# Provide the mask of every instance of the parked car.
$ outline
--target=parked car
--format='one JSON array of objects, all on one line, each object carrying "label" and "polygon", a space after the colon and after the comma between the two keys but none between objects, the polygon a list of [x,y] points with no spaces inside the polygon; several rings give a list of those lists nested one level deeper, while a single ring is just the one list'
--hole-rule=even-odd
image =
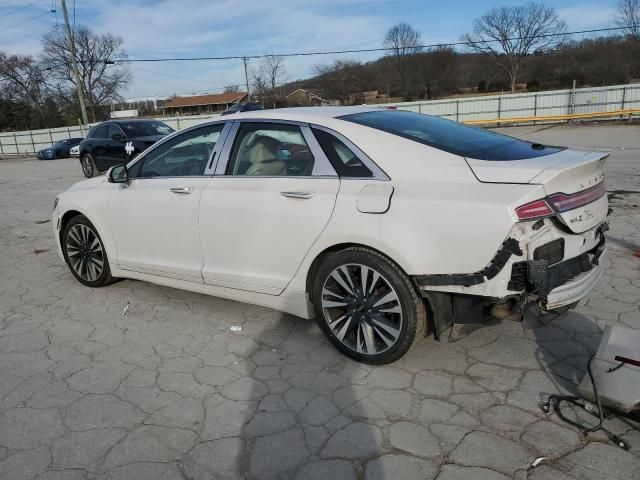
[{"label": "parked car", "polygon": [[608,205],[602,171],[608,153],[540,145],[418,113],[362,107],[318,107],[243,113],[176,132],[154,145],[128,164],[111,168],[106,177],[81,181],[56,198],[52,223],[59,252],[77,280],[90,287],[103,287],[117,278],[131,278],[264,306],[306,318],[314,317],[334,345],[349,357],[374,365],[399,359],[427,330],[440,338],[455,324],[482,318],[488,309],[505,305],[517,312],[522,299],[535,300],[535,307],[549,313],[570,308],[589,292],[601,275]]},{"label": "parked car", "polygon": [[78,158],[80,153],[78,152],[80,152],[79,148],[80,148],[78,144],[70,149],[70,157],[74,158]]},{"label": "parked car", "polygon": [[256,103],[249,102],[247,103],[237,103],[223,111],[220,115],[226,115],[243,112],[263,110],[262,106]]},{"label": "parked car", "polygon": [[70,138],[68,139],[62,140],[54,142],[52,146],[38,151],[36,155],[39,160],[46,160],[63,158],[67,158],[71,156],[71,149],[78,145],[84,138]]},{"label": "parked car", "polygon": [[159,140],[174,131],[171,127],[162,122],[155,120],[111,120],[99,124],[91,129],[86,139],[80,143],[79,148],[80,161],[84,175],[89,178],[113,166],[125,164]]}]

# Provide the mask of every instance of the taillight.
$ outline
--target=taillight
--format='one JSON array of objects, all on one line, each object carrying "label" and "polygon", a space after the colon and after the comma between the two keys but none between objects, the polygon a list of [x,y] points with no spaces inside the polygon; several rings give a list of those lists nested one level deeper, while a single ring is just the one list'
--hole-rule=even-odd
[{"label": "taillight", "polygon": [[606,188],[604,182],[601,182],[597,185],[576,193],[572,194],[557,193],[549,196],[549,200],[553,206],[558,212],[562,212],[574,209],[591,203],[606,194]]},{"label": "taillight", "polygon": [[558,193],[551,195],[545,199],[540,199],[526,204],[516,208],[515,211],[519,220],[529,220],[542,218],[552,216],[556,213],[559,213],[575,209],[593,202],[606,194],[606,188],[604,182],[600,182],[599,184],[582,191],[571,194]]},{"label": "taillight", "polygon": [[528,220],[547,217],[555,214],[549,205],[546,200],[542,199],[520,206],[515,210],[519,220]]}]

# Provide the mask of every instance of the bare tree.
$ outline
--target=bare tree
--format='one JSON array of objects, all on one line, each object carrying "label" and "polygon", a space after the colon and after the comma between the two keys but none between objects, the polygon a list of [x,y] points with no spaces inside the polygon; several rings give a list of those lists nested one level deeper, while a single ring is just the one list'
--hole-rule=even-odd
[{"label": "bare tree", "polygon": [[506,71],[509,76],[512,92],[514,91],[519,71],[522,64],[526,57],[534,53],[543,53],[554,48],[563,41],[566,30],[566,23],[560,19],[554,9],[537,3],[530,3],[523,6],[494,8],[482,17],[475,20],[473,34],[465,34],[464,39],[474,51],[486,54],[492,58],[495,63]]},{"label": "bare tree", "polygon": [[406,23],[399,23],[388,30],[383,43],[384,47],[391,50],[392,54],[392,58],[398,72],[402,94],[406,97],[407,93],[408,59],[411,55],[417,53],[420,49],[420,43],[421,37],[419,32]]},{"label": "bare tree", "polygon": [[14,97],[27,103],[33,106],[42,118],[43,121],[47,121],[44,110],[44,105],[47,99],[48,88],[45,81],[45,76],[41,65],[30,56],[14,55],[8,55],[0,51],[0,80],[5,84],[3,89],[7,92],[12,92]]},{"label": "bare tree", "polygon": [[259,68],[260,70],[260,75],[269,90],[270,97],[274,108],[276,108],[277,103],[281,96],[278,88],[285,79],[286,73],[283,57],[274,55],[268,55],[263,59]]},{"label": "bare tree", "polygon": [[353,103],[355,94],[359,92],[360,83],[358,74],[362,64],[353,60],[337,60],[330,64],[326,64],[316,65],[314,68],[319,77],[315,79],[326,97],[339,100],[342,105],[348,105]]},{"label": "bare tree", "polygon": [[229,84],[231,85],[226,85],[224,88],[223,93],[238,93],[240,90],[239,85],[235,84]]},{"label": "bare tree", "polygon": [[43,47],[42,60],[53,76],[62,82],[75,88],[82,88],[91,114],[92,120],[96,122],[96,111],[99,106],[108,102],[120,100],[120,93],[130,80],[130,73],[127,67],[117,61],[126,59],[122,39],[109,34],[98,34],[83,26],[79,26],[73,31],[77,61],[80,72],[81,85],[77,85],[73,74],[70,49],[65,35],[62,29],[55,29],[44,35],[42,42]]},{"label": "bare tree", "polygon": [[265,103],[265,99],[268,93],[268,83],[265,74],[261,68],[259,68],[252,72],[252,97],[259,99],[264,109]]},{"label": "bare tree", "polygon": [[615,21],[616,25],[622,28],[624,33],[634,41],[640,41],[640,0],[619,0],[616,5],[616,12]]}]

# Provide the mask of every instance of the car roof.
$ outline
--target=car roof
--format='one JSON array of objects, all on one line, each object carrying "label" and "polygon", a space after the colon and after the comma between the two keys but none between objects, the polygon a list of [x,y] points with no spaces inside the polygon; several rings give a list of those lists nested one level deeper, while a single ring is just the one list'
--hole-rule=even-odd
[{"label": "car roof", "polygon": [[275,119],[299,121],[309,122],[314,120],[318,121],[329,118],[335,118],[346,115],[366,112],[380,110],[380,107],[356,106],[352,107],[299,107],[242,112],[233,116],[233,119],[253,118],[260,119]]}]

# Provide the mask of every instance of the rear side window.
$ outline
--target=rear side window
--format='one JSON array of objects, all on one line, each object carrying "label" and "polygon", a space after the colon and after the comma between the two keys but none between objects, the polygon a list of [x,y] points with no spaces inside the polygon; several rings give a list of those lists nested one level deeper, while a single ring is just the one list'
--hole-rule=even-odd
[{"label": "rear side window", "polygon": [[333,135],[323,130],[312,128],[313,133],[325,154],[340,177],[344,178],[355,177],[360,178],[373,176],[372,172],[367,168],[357,155],[352,152],[345,144]]},{"label": "rear side window", "polygon": [[475,159],[500,161],[517,160],[539,157],[555,153],[563,149],[528,142],[490,131],[458,123],[450,120],[412,112],[392,110],[381,110],[347,115],[338,118],[400,136],[432,147],[458,155]]}]

